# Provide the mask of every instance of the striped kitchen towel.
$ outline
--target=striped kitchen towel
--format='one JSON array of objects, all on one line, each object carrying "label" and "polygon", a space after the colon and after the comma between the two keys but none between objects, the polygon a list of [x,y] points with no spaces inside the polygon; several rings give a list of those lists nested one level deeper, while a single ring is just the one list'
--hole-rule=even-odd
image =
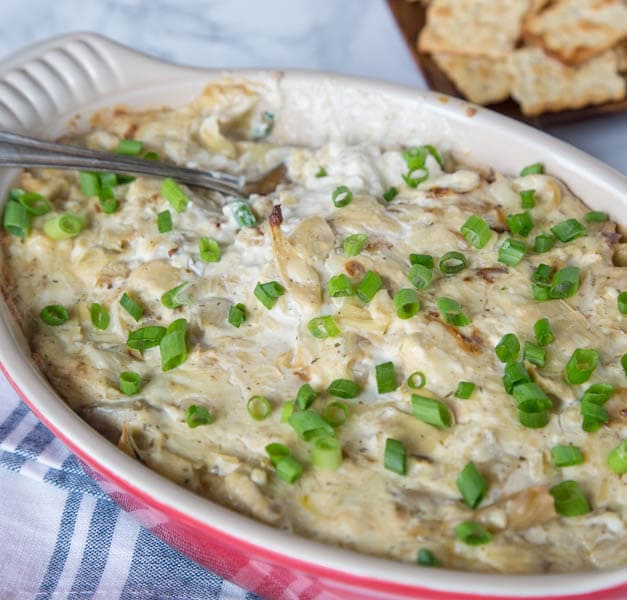
[{"label": "striped kitchen towel", "polygon": [[77,459],[45,428],[20,400],[4,378],[0,375],[0,507],[0,598],[4,600],[49,599],[113,599],[250,600],[258,598],[199,566],[166,545],[119,508],[85,473]]}]

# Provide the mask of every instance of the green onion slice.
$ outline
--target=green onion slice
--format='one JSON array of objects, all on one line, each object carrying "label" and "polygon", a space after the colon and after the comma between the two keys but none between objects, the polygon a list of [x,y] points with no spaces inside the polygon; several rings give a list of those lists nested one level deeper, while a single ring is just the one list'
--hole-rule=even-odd
[{"label": "green onion slice", "polygon": [[276,466],[276,475],[283,480],[290,484],[291,484],[301,477],[303,470],[303,466],[299,463],[291,456],[284,457],[278,460]]},{"label": "green onion slice", "polygon": [[207,237],[202,237],[199,241],[199,251],[201,260],[208,263],[212,263],[219,262],[221,258],[221,251],[218,242],[211,238]]},{"label": "green onion slice", "polygon": [[145,153],[144,153],[142,157],[143,159],[148,160],[160,160],[160,158],[159,154],[153,151],[149,151]]},{"label": "green onion slice", "polygon": [[408,319],[416,315],[420,309],[420,302],[417,293],[414,289],[405,288],[400,290],[394,295],[393,302],[397,316],[402,319]]},{"label": "green onion slice", "polygon": [[312,409],[306,409],[306,410],[294,412],[287,421],[290,425],[303,440],[308,441],[321,434],[327,435],[332,437],[336,435],[333,427],[323,419],[323,417]]},{"label": "green onion slice", "polygon": [[612,395],[614,391],[614,387],[608,384],[599,383],[591,385],[587,388],[582,396],[581,401],[593,402],[594,403],[600,405],[604,404]]},{"label": "green onion slice", "polygon": [[190,303],[190,298],[186,292],[191,285],[191,282],[185,282],[164,293],[161,297],[161,304],[165,307],[171,309],[175,309]]},{"label": "green onion slice", "polygon": [[266,445],[265,449],[267,453],[272,464],[276,467],[277,463],[283,458],[290,456],[290,451],[288,447],[282,444],[278,443],[271,443]]},{"label": "green onion slice", "polygon": [[530,209],[536,207],[535,194],[535,190],[530,189],[528,190],[524,190],[520,191],[521,205],[522,209]]},{"label": "green onion slice", "polygon": [[416,289],[425,289],[431,283],[433,275],[433,270],[421,264],[415,264],[411,266],[407,276],[409,280]]},{"label": "green onion slice", "polygon": [[511,394],[514,388],[519,385],[524,383],[528,383],[532,381],[530,376],[523,364],[519,362],[511,362],[506,364],[504,371],[503,382],[506,392]]},{"label": "green onion slice", "polygon": [[574,296],[579,288],[579,276],[580,272],[578,267],[565,267],[556,272],[551,283],[549,294],[550,298],[555,299],[562,299]]},{"label": "green onion slice", "polygon": [[523,359],[539,367],[544,367],[546,360],[546,349],[538,346],[526,340],[524,344],[523,355]]},{"label": "green onion slice", "polygon": [[355,293],[357,297],[365,303],[367,303],[371,301],[382,286],[382,282],[378,274],[373,271],[367,271],[362,280],[355,288]]},{"label": "green onion slice", "polygon": [[415,417],[424,422],[439,428],[449,428],[452,423],[451,414],[446,404],[436,399],[431,398],[415,394],[412,394],[412,409]]},{"label": "green onion slice", "polygon": [[625,376],[627,376],[627,353],[626,353],[622,355],[621,360],[621,365],[623,369]]},{"label": "green onion slice", "polygon": [[393,362],[386,362],[376,365],[375,369],[378,393],[387,393],[396,390],[398,386],[396,379],[396,374]]},{"label": "green onion slice", "polygon": [[160,342],[160,349],[162,368],[163,371],[167,371],[177,367],[184,363],[187,359],[188,355],[187,344],[187,321],[184,319],[178,319],[170,324]]},{"label": "green onion slice", "polygon": [[245,305],[241,303],[236,304],[231,306],[229,310],[228,317],[228,322],[235,327],[239,328],[244,321],[246,321],[246,310]]},{"label": "green onion slice", "polygon": [[447,297],[440,297],[436,299],[436,304],[439,311],[446,323],[456,326],[464,326],[470,324],[471,320],[464,314],[460,305],[454,300]]},{"label": "green onion slice", "polygon": [[119,300],[120,305],[137,321],[141,319],[144,313],[144,311],[142,307],[125,292]]},{"label": "green onion slice", "polygon": [[28,213],[34,216],[41,216],[51,211],[52,207],[49,201],[43,196],[37,193],[25,192],[20,194],[17,201],[25,208]]},{"label": "green onion slice", "polygon": [[158,213],[157,218],[157,226],[159,233],[166,233],[172,231],[173,227],[171,213],[168,209]]},{"label": "green onion slice", "polygon": [[563,221],[552,227],[551,228],[552,233],[562,242],[568,242],[583,236],[586,234],[586,229],[580,222],[572,218]]},{"label": "green onion slice", "polygon": [[108,328],[110,321],[110,316],[108,311],[101,305],[97,303],[92,303],[90,307],[90,314],[92,325],[96,328],[101,330],[105,330]]},{"label": "green onion slice", "polygon": [[519,411],[519,420],[522,425],[528,428],[535,428],[533,429],[541,428],[547,425],[549,421],[549,411],[542,411],[533,413],[521,411]]},{"label": "green onion slice", "polygon": [[281,413],[281,417],[280,419],[281,423],[288,423],[289,417],[293,414],[295,409],[295,405],[294,401],[286,401],[283,405]]},{"label": "green onion slice", "polygon": [[393,186],[391,186],[383,193],[383,197],[386,202],[390,202],[397,196],[399,192],[397,188]]},{"label": "green onion slice", "polygon": [[114,195],[113,188],[108,186],[106,187],[101,187],[98,195],[99,203],[104,214],[112,214],[117,211],[118,206],[118,202]]},{"label": "green onion slice", "polygon": [[143,142],[138,140],[126,139],[121,139],[115,151],[117,154],[129,156],[138,156],[141,154],[143,147]]},{"label": "green onion slice", "polygon": [[525,212],[515,214],[507,216],[507,224],[511,233],[525,237],[530,233],[534,226],[533,220],[529,212],[525,210]]},{"label": "green onion slice", "polygon": [[319,178],[326,177],[328,174],[326,170],[323,166],[320,166],[318,171],[315,173],[315,177]]},{"label": "green onion slice", "polygon": [[460,473],[456,481],[457,488],[460,492],[465,503],[471,508],[476,508],[486,496],[488,489],[488,483],[474,464],[473,462],[469,462]]},{"label": "green onion slice", "polygon": [[495,352],[500,361],[506,363],[516,360],[520,351],[520,344],[517,335],[510,333],[504,335],[495,348]]},{"label": "green onion slice", "polygon": [[537,236],[534,241],[534,251],[537,253],[542,253],[546,252],[550,250],[554,247],[556,240],[555,236],[551,234],[542,233]]},{"label": "green onion slice", "polygon": [[189,197],[174,179],[170,178],[167,178],[163,180],[161,188],[161,193],[164,197],[172,206],[177,213],[182,213],[186,208],[189,201]]},{"label": "green onion slice", "polygon": [[599,364],[599,352],[595,349],[588,349],[578,348],[572,354],[567,363],[565,371],[568,383],[573,384],[580,384],[586,382],[590,377]]},{"label": "green onion slice", "polygon": [[627,291],[623,291],[618,295],[617,300],[617,305],[618,309],[621,314],[627,314]]},{"label": "green onion slice", "polygon": [[384,465],[385,469],[392,471],[400,475],[406,475],[406,450],[402,442],[392,438],[387,438],[386,440],[384,454]]},{"label": "green onion slice", "polygon": [[543,318],[534,323],[534,332],[536,340],[539,346],[546,346],[554,341],[554,336],[547,318]]},{"label": "green onion slice", "polygon": [[361,392],[361,388],[359,384],[352,380],[340,378],[331,382],[327,389],[327,393],[333,396],[345,399],[352,399],[357,397]]},{"label": "green onion slice", "polygon": [[166,335],[167,329],[161,326],[147,326],[128,333],[127,347],[141,351],[154,347],[159,346],[162,338]]},{"label": "green onion slice", "polygon": [[351,203],[353,199],[353,195],[350,189],[347,186],[343,185],[338,187],[333,191],[332,195],[332,199],[333,203],[336,208],[341,208],[346,206]]},{"label": "green onion slice", "polygon": [[48,325],[53,326],[58,326],[68,321],[69,317],[67,309],[60,305],[48,305],[42,309],[39,316],[42,321]]},{"label": "green onion slice", "polygon": [[580,448],[572,445],[556,445],[551,450],[551,455],[554,466],[559,468],[583,464],[583,456]]},{"label": "green onion slice", "polygon": [[410,264],[413,265],[419,264],[424,266],[430,269],[434,269],[435,263],[432,255],[426,254],[419,254],[413,253],[409,255]]},{"label": "green onion slice", "polygon": [[141,389],[141,383],[142,385],[141,377],[138,373],[130,371],[126,371],[119,374],[119,388],[122,393],[129,396],[135,395],[139,393]]},{"label": "green onion slice", "polygon": [[310,407],[316,398],[318,394],[312,387],[309,383],[304,383],[299,389],[296,396],[295,403],[300,410],[304,410]]},{"label": "green onion slice", "polygon": [[323,418],[334,428],[338,427],[345,423],[349,415],[349,409],[346,403],[339,401],[333,401],[326,405],[323,414]]},{"label": "green onion slice", "polygon": [[418,565],[423,566],[432,567],[436,567],[440,566],[440,562],[437,558],[432,551],[426,548],[420,548],[418,552],[416,561]]},{"label": "green onion slice", "polygon": [[272,408],[268,399],[260,395],[254,395],[247,401],[247,409],[249,414],[253,419],[258,421],[263,420],[270,415]]},{"label": "green onion slice", "polygon": [[281,284],[275,281],[271,281],[266,283],[262,283],[258,282],[254,290],[254,296],[269,310],[275,305],[279,297],[285,294],[285,290]]},{"label": "green onion slice", "polygon": [[522,169],[519,176],[525,176],[533,174],[544,174],[544,165],[538,162],[527,166]]},{"label": "green onion slice", "polygon": [[426,384],[426,377],[424,373],[419,371],[415,371],[409,376],[407,380],[407,384],[410,389],[419,389],[423,388]]},{"label": "green onion slice", "polygon": [[257,220],[248,203],[243,200],[237,200],[231,204],[232,208],[232,213],[235,220],[239,227],[244,228],[249,228],[253,227],[257,224]]},{"label": "green onion slice", "polygon": [[100,188],[100,181],[97,173],[84,171],[80,171],[79,174],[79,178],[81,190],[83,194],[90,197],[97,196],[99,192]]},{"label": "green onion slice", "polygon": [[483,248],[487,244],[491,237],[492,233],[487,223],[480,217],[476,215],[471,215],[461,228],[461,232],[465,239],[475,247],[479,249]]},{"label": "green onion slice", "polygon": [[84,229],[86,222],[83,217],[69,213],[65,213],[46,221],[43,228],[45,233],[51,238],[57,240],[69,239],[75,237]]},{"label": "green onion slice", "polygon": [[627,472],[627,439],[622,441],[619,445],[610,452],[607,458],[608,465],[613,472],[621,475]]},{"label": "green onion slice", "polygon": [[13,235],[19,237],[26,237],[30,234],[31,218],[26,208],[16,201],[8,201],[5,207],[3,218],[3,225],[4,229]]},{"label": "green onion slice", "polygon": [[524,257],[526,250],[526,244],[519,240],[508,238],[500,245],[498,253],[498,261],[511,267],[518,265]]},{"label": "green onion slice", "polygon": [[100,189],[99,194],[101,190],[102,192],[102,188],[112,188],[119,185],[118,175],[114,173],[106,172],[101,172],[96,174],[98,178],[99,182]]},{"label": "green onion slice", "polygon": [[203,425],[208,425],[212,423],[212,416],[206,408],[196,405],[191,405],[187,407],[185,414],[185,419],[189,428],[194,428]]},{"label": "green onion slice", "polygon": [[353,234],[345,238],[343,245],[344,250],[346,257],[353,257],[359,255],[365,247],[368,241],[368,236],[365,234]]},{"label": "green onion slice", "polygon": [[584,217],[586,222],[595,223],[605,222],[609,220],[609,216],[606,212],[598,211],[589,211]]},{"label": "green onion slice", "polygon": [[578,482],[570,480],[566,480],[549,489],[549,493],[553,496],[555,509],[557,513],[563,516],[570,517],[586,514],[590,512],[590,508],[587,500]]},{"label": "green onion slice", "polygon": [[517,385],[512,389],[512,394],[517,404],[519,411],[527,413],[536,413],[545,411],[552,408],[552,402],[542,388],[534,382],[525,382]]},{"label": "green onion slice", "polygon": [[539,264],[534,271],[530,280],[535,284],[548,288],[550,285],[553,273],[553,269],[551,266],[544,264]]},{"label": "green onion slice", "polygon": [[447,275],[451,275],[459,272],[467,267],[467,261],[465,256],[461,252],[453,251],[449,251],[442,256],[439,262],[439,268],[441,272]]},{"label": "green onion slice", "polygon": [[311,447],[311,454],[312,462],[315,467],[333,471],[338,469],[342,462],[342,450],[340,442],[336,438],[322,435],[314,438]]},{"label": "green onion slice", "polygon": [[343,274],[339,274],[330,278],[327,283],[327,288],[328,292],[331,297],[346,297],[354,295],[353,285],[347,275]]},{"label": "green onion slice", "polygon": [[308,323],[308,330],[313,337],[320,339],[325,339],[329,337],[337,337],[341,332],[337,324],[332,316],[321,316],[311,319]]},{"label": "green onion slice", "polygon": [[460,381],[454,396],[461,399],[469,399],[474,391],[476,386],[473,382]]},{"label": "green onion slice", "polygon": [[454,533],[459,540],[468,545],[475,546],[483,545],[490,542],[492,540],[492,536],[488,530],[479,523],[472,521],[465,521],[454,526]]}]

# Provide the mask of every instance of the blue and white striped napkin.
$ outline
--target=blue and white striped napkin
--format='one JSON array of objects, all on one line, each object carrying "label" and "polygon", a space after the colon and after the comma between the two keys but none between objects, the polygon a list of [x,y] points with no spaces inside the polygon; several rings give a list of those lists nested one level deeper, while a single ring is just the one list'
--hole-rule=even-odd
[{"label": "blue and white striped napkin", "polygon": [[201,567],[172,549],[142,527],[110,500],[84,472],[78,461],[38,420],[21,401],[4,378],[0,374],[0,597],[4,600],[50,599],[163,600],[252,600],[258,598]]}]

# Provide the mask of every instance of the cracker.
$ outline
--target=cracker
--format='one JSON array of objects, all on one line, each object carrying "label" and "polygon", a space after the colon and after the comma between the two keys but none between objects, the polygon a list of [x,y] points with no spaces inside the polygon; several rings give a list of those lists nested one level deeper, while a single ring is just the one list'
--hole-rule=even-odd
[{"label": "cracker", "polygon": [[598,104],[625,98],[625,79],[617,73],[617,56],[613,50],[608,51],[577,67],[567,66],[555,59],[548,56],[539,48],[528,47],[515,51],[509,59],[509,66],[512,77],[512,97],[518,101],[524,114],[530,116],[536,115],[546,111],[557,111],[567,109],[576,109],[591,104]]},{"label": "cracker", "polygon": [[522,31],[522,20],[530,5],[532,0],[509,0],[505,2],[490,0],[432,0],[427,11],[427,21],[419,36],[418,47],[420,51],[481,55],[498,58],[506,55],[512,51]]},{"label": "cracker", "polygon": [[432,56],[436,63],[447,75],[463,95],[472,102],[479,104],[488,104],[501,101],[509,97],[511,86],[511,78],[505,59],[498,59],[475,56],[467,56],[456,54],[435,52]]},{"label": "cracker", "polygon": [[559,0],[544,10],[525,19],[524,32],[528,41],[542,45],[546,51],[569,64],[578,64],[608,49],[627,36],[627,4],[622,0]]}]

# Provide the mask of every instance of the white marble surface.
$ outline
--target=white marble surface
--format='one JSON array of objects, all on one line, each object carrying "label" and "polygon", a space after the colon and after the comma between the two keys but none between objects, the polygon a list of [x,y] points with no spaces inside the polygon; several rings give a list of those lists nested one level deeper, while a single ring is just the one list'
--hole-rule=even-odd
[{"label": "white marble surface", "polygon": [[[0,0],[0,58],[37,40],[74,30],[94,30],[126,44],[172,61],[202,66],[307,68],[371,77],[420,88],[425,85],[383,0]],[[550,132],[569,141],[627,174],[627,114],[554,128]]]}]

